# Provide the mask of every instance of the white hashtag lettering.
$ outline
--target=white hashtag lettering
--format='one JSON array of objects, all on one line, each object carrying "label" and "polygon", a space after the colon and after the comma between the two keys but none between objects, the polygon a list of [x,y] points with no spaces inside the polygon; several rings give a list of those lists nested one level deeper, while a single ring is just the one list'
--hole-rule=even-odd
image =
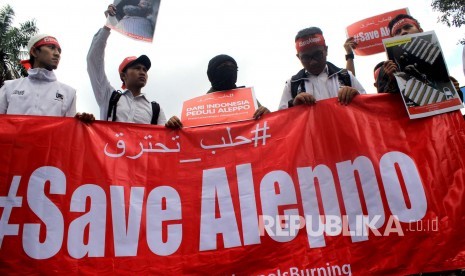
[{"label": "white hashtag lettering", "polygon": [[17,197],[16,195],[19,187],[21,176],[14,176],[8,193],[8,196],[4,196],[0,197],[0,207],[3,207],[3,211],[0,220],[0,249],[2,245],[3,239],[6,235],[18,235],[19,229],[19,224],[10,224],[8,223],[13,207],[22,207],[22,197]]},{"label": "white hashtag lettering", "polygon": [[[255,142],[254,146],[257,147],[259,140],[262,140],[262,145],[265,145],[266,143],[266,138],[270,138],[271,136],[272,135],[268,135],[266,131],[270,129],[269,128],[267,125],[267,121],[265,121],[264,124],[263,128],[260,128],[259,124],[256,124],[256,126],[255,130],[251,131],[255,136],[251,139]],[[259,137],[259,132],[262,131],[262,135],[260,136]]]}]

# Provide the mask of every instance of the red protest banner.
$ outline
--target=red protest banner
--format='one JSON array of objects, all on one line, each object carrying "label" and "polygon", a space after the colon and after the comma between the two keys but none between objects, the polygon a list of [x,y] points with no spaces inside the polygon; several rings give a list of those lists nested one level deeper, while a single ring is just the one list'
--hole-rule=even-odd
[{"label": "red protest banner", "polygon": [[362,20],[352,24],[346,28],[348,37],[354,37],[358,44],[356,49],[354,49],[355,54],[362,56],[374,54],[384,52],[384,47],[382,41],[382,39],[390,37],[388,25],[389,21],[397,15],[400,14],[409,14],[408,10],[409,9],[405,8],[385,13],[368,18]]},{"label": "red protest banner", "polygon": [[413,120],[409,119],[398,95],[360,95],[348,106],[339,105],[336,99],[323,100],[311,107],[301,106],[265,115],[260,120],[174,131],[158,126],[103,122],[86,125],[72,118],[20,116],[0,116],[0,208],[0,274],[98,274],[299,275],[401,275],[465,267],[464,205],[465,123],[459,112]]},{"label": "red protest banner", "polygon": [[253,115],[257,108],[257,104],[253,90],[253,88],[238,88],[238,89],[216,92],[197,97],[184,102],[182,112],[181,119],[183,126],[187,127],[218,124],[222,123],[242,121],[252,119]]}]

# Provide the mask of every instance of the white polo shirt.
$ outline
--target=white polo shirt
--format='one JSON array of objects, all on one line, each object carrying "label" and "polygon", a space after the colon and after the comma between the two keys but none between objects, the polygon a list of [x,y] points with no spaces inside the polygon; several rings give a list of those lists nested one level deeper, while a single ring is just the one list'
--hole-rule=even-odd
[{"label": "white polo shirt", "polygon": [[[119,122],[127,122],[145,124],[150,124],[152,117],[153,112],[151,103],[146,97],[144,93],[134,97],[130,90],[124,91],[117,104],[116,121]],[[162,125],[166,124],[166,119],[164,114],[161,109],[158,118],[157,124]],[[105,112],[107,112],[107,108],[108,103],[104,103],[106,106]]]},{"label": "white polo shirt", "polygon": [[[100,120],[107,120],[107,115],[109,107],[109,101],[113,91],[115,90],[109,82],[104,70],[104,59],[106,43],[111,31],[104,28],[101,28],[94,36],[87,57],[87,69],[95,97],[100,109]],[[133,123],[150,124],[151,122],[153,112],[151,103],[146,97],[144,93],[134,97],[132,93],[128,90],[124,91],[117,104],[116,121]],[[166,122],[166,118],[162,108],[160,106],[160,111],[157,122],[158,125],[164,125]]]},{"label": "white polo shirt", "polygon": [[28,71],[29,77],[6,81],[4,85],[0,90],[0,114],[11,114],[34,115],[72,117],[76,114],[76,90],[69,86],[57,81],[54,72],[41,68],[33,68]]}]

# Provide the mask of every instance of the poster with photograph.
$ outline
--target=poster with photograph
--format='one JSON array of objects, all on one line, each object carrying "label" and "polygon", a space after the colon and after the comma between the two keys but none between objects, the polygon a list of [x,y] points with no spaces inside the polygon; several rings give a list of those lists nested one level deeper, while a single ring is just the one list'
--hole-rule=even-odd
[{"label": "poster with photograph", "polygon": [[258,105],[254,93],[253,88],[249,87],[211,93],[188,100],[184,102],[181,116],[181,120],[184,127],[189,127],[218,124],[248,120],[252,119]]},{"label": "poster with photograph", "polygon": [[395,74],[396,80],[410,118],[412,119],[425,117],[460,109],[463,105],[455,88],[449,77],[449,75],[438,39],[434,31],[426,32],[395,37],[384,39],[383,43],[389,59],[395,62],[400,71]]},{"label": "poster with photograph", "polygon": [[388,24],[394,17],[400,14],[409,14],[408,8],[404,8],[381,14],[361,20],[352,24],[346,28],[347,36],[349,37],[353,37],[358,44],[354,51],[355,54],[362,56],[370,55],[383,52],[384,50],[382,39],[390,37],[390,34]]},{"label": "poster with photograph", "polygon": [[108,16],[106,26],[134,39],[143,41],[152,42],[160,4],[160,0],[115,0],[113,4],[116,6],[116,16]]}]

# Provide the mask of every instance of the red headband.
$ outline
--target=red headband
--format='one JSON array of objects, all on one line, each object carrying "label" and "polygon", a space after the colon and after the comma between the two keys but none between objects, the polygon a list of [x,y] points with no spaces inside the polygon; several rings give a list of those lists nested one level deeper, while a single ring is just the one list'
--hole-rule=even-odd
[{"label": "red headband", "polygon": [[375,81],[377,81],[380,71],[381,67],[377,68],[374,72],[374,77]]},{"label": "red headband", "polygon": [[33,45],[33,48],[37,48],[44,45],[54,45],[58,47],[59,48],[61,48],[58,42],[54,37],[49,36],[40,40]]},{"label": "red headband", "polygon": [[[31,52],[33,48],[37,48],[44,45],[54,45],[58,47],[59,48],[61,48],[58,42],[55,37],[47,36],[49,37],[45,37],[37,42],[31,47]],[[32,64],[31,64],[29,59],[25,60],[21,60],[20,63],[26,70],[28,70],[32,68]]]},{"label": "red headband", "polygon": [[419,30],[420,28],[417,22],[414,20],[407,18],[405,18],[400,20],[394,24],[391,30],[391,36],[395,36],[396,31],[403,28],[405,25],[409,24],[418,28]]},{"label": "red headband", "polygon": [[314,46],[326,46],[325,41],[323,35],[319,34],[316,34],[302,38],[299,38],[296,42],[296,49],[298,53],[302,52]]}]

